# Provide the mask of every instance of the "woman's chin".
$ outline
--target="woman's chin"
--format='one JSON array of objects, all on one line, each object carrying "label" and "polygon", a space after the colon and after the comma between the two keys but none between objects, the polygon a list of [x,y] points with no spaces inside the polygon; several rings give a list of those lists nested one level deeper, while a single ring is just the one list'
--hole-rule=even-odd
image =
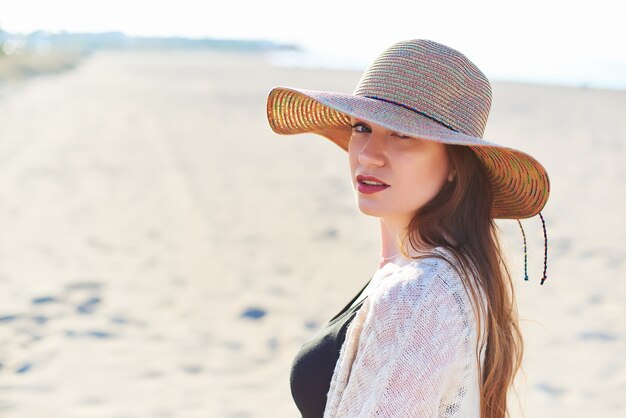
[{"label": "woman's chin", "polygon": [[368,204],[369,202],[365,203],[359,201],[357,205],[360,212],[366,215],[376,217],[383,217],[389,214],[384,210],[376,205]]},{"label": "woman's chin", "polygon": [[414,215],[415,211],[406,209],[397,205],[384,205],[380,202],[364,199],[357,199],[357,206],[360,212],[366,215],[379,218],[396,219],[410,218]]}]

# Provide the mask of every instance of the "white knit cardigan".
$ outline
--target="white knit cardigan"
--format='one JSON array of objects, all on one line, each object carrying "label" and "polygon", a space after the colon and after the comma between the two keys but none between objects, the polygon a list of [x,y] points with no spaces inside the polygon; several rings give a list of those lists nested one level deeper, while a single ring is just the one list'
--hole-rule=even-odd
[{"label": "white knit cardigan", "polygon": [[[328,392],[324,418],[347,417],[460,417],[467,418],[480,417],[479,376],[476,351],[477,325],[471,303],[460,278],[453,268],[443,260],[430,257],[390,269],[385,267],[386,274],[376,274],[372,280],[373,287],[350,324],[335,367]],[[451,254],[441,246],[435,250],[452,261]],[[484,360],[484,349],[479,355],[482,366]]]}]

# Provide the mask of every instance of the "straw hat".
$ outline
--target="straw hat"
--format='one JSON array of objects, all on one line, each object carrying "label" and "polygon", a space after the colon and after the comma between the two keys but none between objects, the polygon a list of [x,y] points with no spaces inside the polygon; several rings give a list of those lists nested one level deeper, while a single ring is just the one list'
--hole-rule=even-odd
[{"label": "straw hat", "polygon": [[442,143],[469,146],[486,167],[492,190],[492,214],[494,218],[512,219],[529,218],[540,212],[546,203],[549,195],[549,180],[545,168],[533,157],[521,151],[486,141],[482,138],[491,105],[491,86],[484,74],[463,54],[447,46],[428,40],[409,40],[396,43],[381,53],[363,74],[353,94],[285,87],[274,87],[267,98],[267,116],[272,130],[279,134],[315,133],[324,136],[346,151],[351,132],[350,116],[369,121],[399,133]]}]

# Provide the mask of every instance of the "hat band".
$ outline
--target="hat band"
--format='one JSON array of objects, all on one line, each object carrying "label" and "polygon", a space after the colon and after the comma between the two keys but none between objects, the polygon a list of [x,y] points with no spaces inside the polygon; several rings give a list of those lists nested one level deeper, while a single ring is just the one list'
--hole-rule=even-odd
[{"label": "hat band", "polygon": [[426,117],[431,120],[438,123],[451,130],[455,132],[459,132],[458,130],[443,122],[423,112],[417,110],[407,105],[390,100],[375,96],[367,95],[362,96],[365,97],[386,102],[402,107],[421,115]]}]

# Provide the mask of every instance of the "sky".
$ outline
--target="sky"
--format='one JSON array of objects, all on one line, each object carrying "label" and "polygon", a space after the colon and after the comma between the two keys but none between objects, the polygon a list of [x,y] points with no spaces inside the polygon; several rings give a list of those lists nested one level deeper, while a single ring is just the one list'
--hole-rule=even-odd
[{"label": "sky", "polygon": [[182,36],[196,38],[265,39],[299,44],[319,60],[335,66],[345,65],[363,69],[391,44],[401,40],[421,38],[434,40],[461,51],[491,78],[530,80],[626,88],[626,24],[626,0],[528,0],[524,1],[492,0],[438,0],[429,2],[412,0],[320,0],[301,2],[290,0],[224,0],[218,1],[166,0],[110,0],[104,1],[78,0],[0,0],[0,27],[10,32],[28,33],[35,30],[91,32],[118,31],[137,36]]}]

